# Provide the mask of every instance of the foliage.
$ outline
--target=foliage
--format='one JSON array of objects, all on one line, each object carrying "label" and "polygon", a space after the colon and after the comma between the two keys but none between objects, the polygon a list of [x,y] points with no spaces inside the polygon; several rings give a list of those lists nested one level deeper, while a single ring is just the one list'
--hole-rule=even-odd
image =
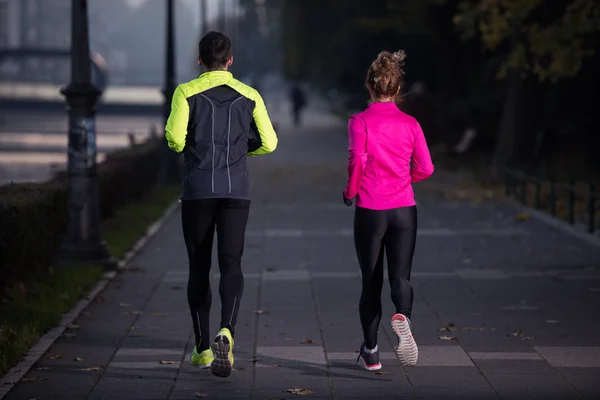
[{"label": "foliage", "polygon": [[[29,184],[12,184],[0,187],[0,299],[5,289],[17,282],[26,282],[30,279],[48,271],[65,231],[67,223],[67,201],[68,195],[66,173],[60,173],[52,182]],[[153,188],[157,180],[160,155],[158,141],[153,140],[113,154],[108,156],[105,162],[98,166],[100,193],[101,219],[105,220],[113,215],[117,208],[132,201],[140,199]]]},{"label": "foliage", "polygon": [[505,77],[508,69],[516,69],[526,73],[531,73],[541,81],[548,80],[554,82],[562,78],[571,78],[577,75],[585,58],[594,55],[595,36],[600,30],[600,3],[596,0],[572,0],[556,2],[549,2],[541,0],[460,0],[457,14],[452,18],[464,39],[479,38],[484,48],[491,51],[504,50],[504,44],[510,43],[505,59],[498,71],[498,77]]}]

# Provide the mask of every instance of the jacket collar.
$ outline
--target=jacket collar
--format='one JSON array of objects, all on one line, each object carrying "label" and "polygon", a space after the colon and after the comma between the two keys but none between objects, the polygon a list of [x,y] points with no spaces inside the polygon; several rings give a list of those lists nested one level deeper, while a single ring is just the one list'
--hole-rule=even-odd
[{"label": "jacket collar", "polygon": [[233,76],[231,72],[223,70],[211,70],[213,71],[208,71],[203,73],[199,75],[199,78],[204,77],[214,78],[225,79],[231,79]]}]

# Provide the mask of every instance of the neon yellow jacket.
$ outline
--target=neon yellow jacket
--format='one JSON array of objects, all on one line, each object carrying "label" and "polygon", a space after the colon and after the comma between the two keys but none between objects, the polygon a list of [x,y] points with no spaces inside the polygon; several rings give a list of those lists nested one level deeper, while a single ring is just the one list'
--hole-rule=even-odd
[{"label": "neon yellow jacket", "polygon": [[248,171],[246,161],[247,156],[269,154],[276,149],[278,141],[263,100],[256,90],[233,78],[232,73],[225,71],[210,71],[189,82],[179,85],[174,92],[170,114],[166,127],[166,138],[171,149],[177,152],[184,152],[185,168],[182,200],[220,197],[249,198]]}]

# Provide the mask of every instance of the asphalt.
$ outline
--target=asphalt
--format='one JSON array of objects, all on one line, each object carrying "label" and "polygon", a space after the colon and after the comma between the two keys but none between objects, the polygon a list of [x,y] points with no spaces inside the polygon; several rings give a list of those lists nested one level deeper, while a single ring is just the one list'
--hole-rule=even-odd
[{"label": "asphalt", "polygon": [[[415,293],[413,324],[421,358],[415,367],[403,368],[393,354],[395,337],[388,322],[393,310],[386,281],[383,294],[384,314],[379,336],[383,367],[381,374],[363,371],[355,365],[361,335],[358,313],[360,281],[352,239],[353,210],[343,205],[340,196],[345,183],[346,141],[344,124],[322,114],[310,112],[303,128],[293,128],[280,121],[280,146],[274,154],[252,160],[253,199],[243,262],[246,282],[237,328],[234,373],[225,380],[188,364],[193,339],[186,297],[187,265],[179,212],[175,213],[122,274],[118,275],[66,332],[10,392],[5,399],[280,399],[303,398],[338,399],[559,399],[600,398],[600,248],[533,218],[525,221],[515,221],[516,206],[503,201],[452,202],[416,185],[420,225],[412,277]],[[213,330],[218,329],[219,292],[213,289]],[[214,261],[213,288],[218,284],[218,269]]]}]

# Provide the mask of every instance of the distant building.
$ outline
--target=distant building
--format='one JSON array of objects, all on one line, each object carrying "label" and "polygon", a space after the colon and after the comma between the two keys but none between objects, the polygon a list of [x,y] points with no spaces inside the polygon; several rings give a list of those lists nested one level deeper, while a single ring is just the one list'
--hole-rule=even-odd
[{"label": "distant building", "polygon": [[19,28],[19,0],[0,0],[0,48],[14,47],[18,46],[20,41]]}]

